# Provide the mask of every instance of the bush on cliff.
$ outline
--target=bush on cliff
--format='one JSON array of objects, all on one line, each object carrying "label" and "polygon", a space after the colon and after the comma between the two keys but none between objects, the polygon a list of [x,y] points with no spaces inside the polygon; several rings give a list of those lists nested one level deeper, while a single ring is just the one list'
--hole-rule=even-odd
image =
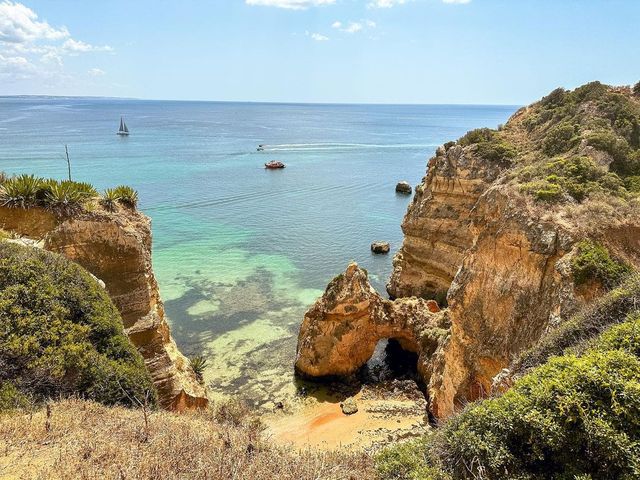
[{"label": "bush on cliff", "polygon": [[[452,478],[572,479],[579,478],[637,478],[640,474],[640,317],[637,312],[630,315],[625,322],[608,330],[583,355],[569,354],[553,358],[516,382],[514,386],[501,397],[472,404],[450,420],[423,445],[415,445],[413,457],[395,448],[378,457],[379,468],[382,473],[390,455],[403,463],[395,471],[407,470],[400,478],[386,473],[382,478],[435,479],[449,474]],[[426,469],[440,468],[439,476]],[[425,459],[415,464],[415,458]],[[412,457],[412,462],[401,460]]]},{"label": "bush on cliff", "polygon": [[107,404],[133,405],[136,398],[142,400],[151,392],[150,402],[155,404],[155,395],[152,384],[141,357],[124,333],[120,315],[106,293],[84,269],[60,256],[46,251],[0,242],[0,390],[8,396],[12,388],[37,401],[52,397],[76,394]]},{"label": "bush on cliff", "polygon": [[462,146],[469,146],[475,144],[477,145],[477,154],[484,159],[494,162],[503,162],[507,164],[516,156],[516,152],[513,146],[508,143],[499,136],[496,131],[488,128],[481,128],[470,131],[459,139],[458,143]]},{"label": "bush on cliff", "polygon": [[602,284],[605,288],[610,289],[616,287],[631,271],[631,267],[624,263],[612,258],[608,250],[604,247],[590,240],[585,240],[578,243],[576,253],[572,260],[571,264],[576,284],[580,285],[590,281],[596,281]]}]

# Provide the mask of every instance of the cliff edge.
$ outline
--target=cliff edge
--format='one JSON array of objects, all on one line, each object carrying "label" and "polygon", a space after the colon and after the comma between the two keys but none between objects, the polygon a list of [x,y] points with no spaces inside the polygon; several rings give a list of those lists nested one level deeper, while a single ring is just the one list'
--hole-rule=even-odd
[{"label": "cliff edge", "polygon": [[24,237],[40,240],[45,249],[59,253],[79,264],[102,281],[122,317],[126,333],[142,355],[157,391],[160,404],[165,408],[180,411],[203,407],[208,403],[205,389],[197,380],[186,357],[179,351],[172,337],[165,316],[151,262],[151,248],[152,240],[150,219],[134,209],[121,208],[110,211],[97,205],[92,210],[68,215],[57,214],[44,208],[16,208],[0,207],[0,227]]},{"label": "cliff edge", "polygon": [[[394,259],[394,269],[386,290],[396,302],[433,298],[448,305],[444,314],[452,326],[436,347],[420,353],[419,371],[423,374],[432,415],[445,418],[469,401],[491,394],[495,379],[523,351],[534,346],[541,336],[618,284],[626,273],[640,266],[640,98],[628,87],[611,87],[595,82],[569,92],[560,88],[541,100],[520,110],[499,130],[479,129],[438,148],[403,220],[404,243]],[[318,303],[306,314],[299,338],[297,368],[307,374],[316,374],[300,362],[315,333],[306,326],[318,307]],[[360,332],[362,338],[380,338],[379,329],[370,326],[368,333]],[[333,335],[334,351],[343,345],[342,335]],[[344,325],[354,325],[353,316],[343,319]],[[331,327],[340,334],[348,327]],[[416,314],[413,321],[421,323],[420,314]],[[338,368],[324,373],[339,374]]]}]

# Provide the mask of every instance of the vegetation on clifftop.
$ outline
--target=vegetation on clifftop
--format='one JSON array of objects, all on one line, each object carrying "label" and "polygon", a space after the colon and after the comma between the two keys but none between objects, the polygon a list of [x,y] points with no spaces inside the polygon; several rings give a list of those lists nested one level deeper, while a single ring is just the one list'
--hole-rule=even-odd
[{"label": "vegetation on clifftop", "polygon": [[90,208],[92,202],[97,200],[111,211],[115,209],[118,203],[134,210],[137,206],[138,198],[136,191],[127,186],[120,186],[113,189],[108,189],[102,198],[90,183],[65,180],[46,179],[26,174],[10,177],[0,173],[0,205],[12,208],[25,208],[40,207],[49,209],[61,214],[68,215],[74,214]]},{"label": "vegetation on clifftop", "polygon": [[58,255],[34,248],[0,242],[0,350],[0,409],[23,405],[27,399],[36,402],[61,396],[77,395],[108,404],[134,405],[145,400],[152,406],[155,402],[155,392],[142,358],[124,333],[120,315],[105,291],[92,276],[78,265]]},{"label": "vegetation on clifftop", "polygon": [[513,387],[500,397],[475,403],[451,419],[425,442],[411,445],[412,454],[402,445],[391,448],[378,457],[378,469],[384,479],[429,479],[446,478],[477,479],[508,478],[515,479],[638,478],[640,474],[640,315],[636,312],[629,315],[626,321],[608,330],[582,354],[566,354],[553,358],[517,381]]}]

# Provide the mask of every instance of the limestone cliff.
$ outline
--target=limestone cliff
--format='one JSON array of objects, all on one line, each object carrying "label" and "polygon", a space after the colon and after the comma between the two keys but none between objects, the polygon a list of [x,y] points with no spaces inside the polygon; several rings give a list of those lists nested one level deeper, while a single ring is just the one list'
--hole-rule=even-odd
[{"label": "limestone cliff", "polygon": [[319,298],[305,315],[299,334],[295,367],[298,373],[311,377],[349,375],[354,373],[367,362],[372,355],[377,344],[382,339],[396,339],[404,349],[418,354],[419,368],[428,382],[428,362],[431,356],[446,338],[449,326],[446,312],[441,312],[435,302],[413,297],[391,301],[383,299],[370,285],[366,272],[352,262],[344,273],[335,278],[328,286],[323,296]]},{"label": "limestone cliff", "polygon": [[[596,263],[619,262],[632,268],[640,265],[640,99],[627,88],[613,88],[594,82],[571,92],[559,89],[535,104],[518,111],[501,130],[479,129],[439,148],[428,164],[427,175],[417,189],[403,222],[404,242],[394,260],[394,271],[386,288],[397,305],[413,301],[422,310],[421,299],[446,297],[448,306],[444,313],[451,325],[448,335],[442,336],[435,348],[420,350],[419,370],[423,375],[432,415],[445,418],[467,402],[491,393],[492,380],[522,352],[535,344],[543,334],[561,323],[577,310],[600,296],[612,284],[605,276],[620,270]],[[341,352],[334,361],[362,364],[370,347],[358,348],[380,337],[375,322],[360,320],[354,333],[348,326],[356,325],[351,317],[341,318],[342,327],[320,328],[325,338],[320,346]],[[307,327],[340,320],[330,308],[325,309],[323,299],[306,315],[300,338],[298,360],[317,333]],[[346,329],[357,348],[357,362],[346,353],[341,335]],[[595,255],[581,258],[581,244],[585,239],[603,248]],[[379,302],[368,301],[364,316],[378,319]],[[426,322],[423,312],[410,312],[406,325]],[[315,348],[315,364],[324,363],[324,348]],[[351,298],[348,294],[340,301],[343,312],[350,308]],[[579,274],[576,269],[586,262],[589,266]]]},{"label": "limestone cliff", "polygon": [[179,411],[206,406],[208,401],[204,387],[198,383],[186,357],[180,353],[171,335],[165,316],[151,262],[151,231],[149,218],[139,212],[124,207],[113,213],[97,207],[92,211],[63,218],[41,208],[20,209],[16,208],[0,208],[0,227],[34,239],[41,239],[44,248],[61,254],[78,263],[105,283],[106,288],[121,314],[126,332],[143,357],[157,389],[161,405],[166,408]]}]

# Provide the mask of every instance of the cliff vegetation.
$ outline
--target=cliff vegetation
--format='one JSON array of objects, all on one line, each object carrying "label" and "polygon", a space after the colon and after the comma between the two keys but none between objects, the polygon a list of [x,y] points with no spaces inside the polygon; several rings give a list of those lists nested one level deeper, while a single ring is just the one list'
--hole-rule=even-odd
[{"label": "cliff vegetation", "polygon": [[0,365],[0,410],[25,406],[52,398],[74,395],[108,404],[137,405],[137,401],[153,406],[156,400],[155,390],[141,356],[125,335],[120,315],[107,293],[90,274],[78,265],[58,255],[35,248],[22,246],[2,241],[0,245]]}]

